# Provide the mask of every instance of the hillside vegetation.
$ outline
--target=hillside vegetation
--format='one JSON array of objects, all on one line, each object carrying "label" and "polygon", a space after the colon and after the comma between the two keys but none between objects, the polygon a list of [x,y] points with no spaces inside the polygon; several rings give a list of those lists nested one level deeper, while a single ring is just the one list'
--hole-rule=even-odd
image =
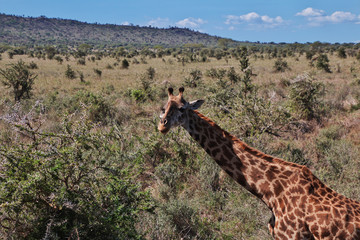
[{"label": "hillside vegetation", "polygon": [[145,46],[152,46],[159,45],[175,47],[191,43],[202,44],[206,46],[215,46],[220,38],[187,29],[173,27],[165,29],[160,29],[152,27],[146,27],[104,24],[91,24],[72,20],[58,19],[42,17],[23,17],[0,14],[0,42],[13,45],[55,45],[76,46],[85,43],[100,47],[103,46],[122,46],[126,45]]},{"label": "hillside vegetation", "polygon": [[160,109],[167,99],[167,88],[185,86],[185,100],[205,99],[205,103],[199,111],[215,121],[220,126],[254,147],[274,156],[308,166],[324,183],[347,197],[360,200],[360,44],[325,44],[317,42],[312,44],[262,45],[243,47],[218,47],[184,46],[180,48],[155,47],[151,48],[108,48],[100,50],[85,44],[70,48],[51,46],[16,47],[8,46],[0,49],[0,238],[5,239],[271,239],[267,229],[270,213],[264,204],[227,176],[182,128],[174,129],[165,136],[157,131]]}]

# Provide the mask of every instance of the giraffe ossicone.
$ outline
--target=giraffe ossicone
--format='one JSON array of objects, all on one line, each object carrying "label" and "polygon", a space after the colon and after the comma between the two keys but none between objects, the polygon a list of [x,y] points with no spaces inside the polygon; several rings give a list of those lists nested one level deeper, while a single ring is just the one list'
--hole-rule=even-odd
[{"label": "giraffe ossicone", "polygon": [[174,95],[172,87],[168,89],[168,100],[161,112],[158,130],[165,135],[172,127],[182,126],[216,162],[220,167],[236,181],[266,204],[272,213],[268,226],[271,235],[276,239],[329,239],[350,240],[360,239],[360,202],[347,198],[328,187],[317,178],[307,167],[286,161],[263,153],[249,146],[245,143],[222,129],[214,122],[197,111],[204,101],[200,99],[189,103],[183,98],[184,88],[180,87],[178,95]]}]

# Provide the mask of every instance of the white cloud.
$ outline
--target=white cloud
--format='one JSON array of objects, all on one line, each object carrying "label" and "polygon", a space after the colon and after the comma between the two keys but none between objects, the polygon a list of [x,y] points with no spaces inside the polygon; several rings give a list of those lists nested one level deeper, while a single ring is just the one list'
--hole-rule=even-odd
[{"label": "white cloud", "polygon": [[201,25],[206,23],[207,22],[200,18],[195,19],[195,18],[188,17],[190,18],[186,18],[177,22],[176,21],[176,26],[186,28],[184,27],[198,29]]},{"label": "white cloud", "polygon": [[358,19],[358,17],[354,14],[349,12],[337,11],[335,12],[329,16],[324,16],[316,17],[315,20],[319,21],[323,21],[328,22],[337,23],[349,21],[354,21]]},{"label": "white cloud", "polygon": [[122,21],[121,25],[129,26],[131,24],[127,21],[123,22]]},{"label": "white cloud", "polygon": [[264,15],[262,16],[255,12],[250,12],[250,13],[238,16],[232,15],[228,15],[226,18],[225,24],[231,25],[244,24],[254,25],[258,26],[267,27],[275,27],[280,25],[284,23],[284,21],[282,17],[278,16],[274,18]]},{"label": "white cloud", "polygon": [[358,16],[350,12],[338,11],[333,12],[331,15],[326,15],[323,10],[319,10],[315,9],[309,7],[296,14],[296,16],[302,16],[306,18],[309,22],[309,24],[314,26],[318,26],[324,23],[338,23],[349,22],[360,23],[360,15]]},{"label": "white cloud", "polygon": [[170,20],[167,18],[162,18],[158,17],[158,18],[150,20],[147,24],[147,25],[155,27],[163,28],[170,27],[168,26],[172,25]]},{"label": "white cloud", "polygon": [[309,17],[319,16],[323,15],[324,11],[322,10],[314,9],[310,7],[309,7],[305,9],[300,12],[297,13],[296,16],[300,16]]}]

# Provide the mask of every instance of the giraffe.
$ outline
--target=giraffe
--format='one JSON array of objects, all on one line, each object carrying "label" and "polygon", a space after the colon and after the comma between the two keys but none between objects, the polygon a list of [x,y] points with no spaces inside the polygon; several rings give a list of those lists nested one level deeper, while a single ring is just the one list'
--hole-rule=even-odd
[{"label": "giraffe", "polygon": [[168,88],[168,100],[161,112],[158,130],[165,135],[172,127],[182,126],[216,162],[225,172],[246,189],[266,204],[272,214],[268,224],[269,231],[274,239],[337,239],[341,240],[354,239],[360,239],[360,202],[347,198],[328,187],[323,183],[305,166],[283,160],[263,153],[249,146],[245,143],[222,129],[211,120],[197,111],[204,101],[200,100],[188,102],[183,98],[184,87],[180,87],[178,96],[173,95],[173,88]]}]

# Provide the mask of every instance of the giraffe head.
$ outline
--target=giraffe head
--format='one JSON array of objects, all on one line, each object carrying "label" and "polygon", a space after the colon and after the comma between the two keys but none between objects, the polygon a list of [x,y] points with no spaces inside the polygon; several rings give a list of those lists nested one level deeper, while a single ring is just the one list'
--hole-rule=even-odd
[{"label": "giraffe head", "polygon": [[184,88],[182,86],[179,90],[179,94],[177,96],[173,95],[173,88],[169,87],[168,90],[168,101],[162,109],[160,115],[160,121],[158,126],[158,130],[165,135],[172,127],[183,125],[187,122],[188,111],[197,109],[203,104],[204,100],[198,100],[190,102],[187,102],[183,97]]}]

